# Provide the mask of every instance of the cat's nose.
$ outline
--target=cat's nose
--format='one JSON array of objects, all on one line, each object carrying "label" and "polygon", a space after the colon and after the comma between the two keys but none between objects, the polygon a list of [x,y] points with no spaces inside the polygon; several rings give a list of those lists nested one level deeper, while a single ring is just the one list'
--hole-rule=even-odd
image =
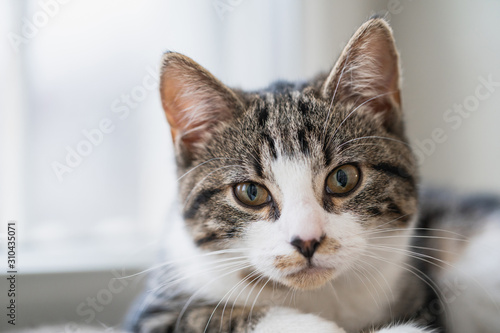
[{"label": "cat's nose", "polygon": [[296,237],[291,241],[291,245],[293,245],[304,257],[308,259],[312,258],[313,255],[320,244],[321,240],[313,239],[305,241],[298,237]]}]

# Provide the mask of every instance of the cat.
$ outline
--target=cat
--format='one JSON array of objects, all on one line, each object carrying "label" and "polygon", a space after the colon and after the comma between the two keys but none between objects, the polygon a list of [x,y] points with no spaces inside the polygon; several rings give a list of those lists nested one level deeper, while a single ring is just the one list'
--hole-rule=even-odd
[{"label": "cat", "polygon": [[[416,162],[405,133],[401,101],[399,57],[390,26],[384,19],[376,17],[364,23],[350,40],[330,73],[303,83],[278,82],[264,90],[249,92],[229,88],[187,56],[173,52],[166,53],[163,60],[160,89],[162,104],[172,135],[178,172],[178,205],[169,222],[170,228],[164,241],[165,261],[151,270],[150,285],[131,312],[127,328],[135,332],[301,332],[334,333],[357,332],[400,333],[459,332],[494,332],[499,330],[498,311],[500,269],[492,267],[492,284],[480,279],[485,275],[462,274],[474,260],[474,242],[500,236],[500,205],[496,199],[456,199],[440,192],[419,192],[419,177]],[[493,289],[473,293],[472,285]],[[450,302],[450,292],[456,299]]]}]

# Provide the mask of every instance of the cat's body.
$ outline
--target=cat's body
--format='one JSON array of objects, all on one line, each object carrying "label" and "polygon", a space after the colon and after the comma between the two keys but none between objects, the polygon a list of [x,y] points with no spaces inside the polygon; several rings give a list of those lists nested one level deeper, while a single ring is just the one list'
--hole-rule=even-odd
[{"label": "cat's body", "polygon": [[[420,219],[418,212],[418,171],[404,132],[400,102],[398,57],[390,29],[382,19],[373,19],[366,23],[353,37],[330,74],[303,85],[277,84],[268,90],[250,93],[229,89],[187,57],[172,52],[165,56],[161,85],[162,100],[174,141],[179,175],[179,203],[169,221],[169,228],[165,241],[165,262],[153,270],[149,292],[137,303],[129,326],[136,332],[387,332],[402,333],[425,332],[448,325],[448,331],[461,332],[465,324],[449,327],[465,319],[459,311],[465,288],[455,282],[446,292],[460,293],[452,303],[444,296],[448,276],[457,276],[474,237],[483,237],[484,226],[491,225],[489,236],[500,232],[494,217],[500,210],[498,203],[492,203],[488,209],[476,209],[483,201],[464,209],[445,209],[432,194],[422,194]],[[485,327],[474,325],[478,332],[495,332],[493,317]],[[496,309],[495,298],[481,295],[479,299]],[[458,220],[465,221],[461,228],[448,222]],[[455,322],[446,313],[461,316]],[[473,219],[483,221],[470,228]]]}]

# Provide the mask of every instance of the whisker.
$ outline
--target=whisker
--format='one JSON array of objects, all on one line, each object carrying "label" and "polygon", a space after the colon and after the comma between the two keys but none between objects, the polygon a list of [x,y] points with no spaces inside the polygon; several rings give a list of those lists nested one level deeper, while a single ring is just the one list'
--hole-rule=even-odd
[{"label": "whisker", "polygon": [[[357,270],[360,268],[356,266],[352,266],[352,271],[364,286],[365,286],[366,290],[372,298],[379,309],[381,308],[380,305],[368,286],[366,284],[363,279],[359,276],[358,271],[360,274],[362,273]],[[380,296],[377,289],[374,285],[370,278],[368,278],[365,274],[364,276],[370,283],[377,294],[377,297],[381,297]]]},{"label": "whisker", "polygon": [[379,245],[375,245],[371,244],[370,247],[382,250],[389,251],[394,251],[402,253],[412,258],[417,259],[422,261],[433,265],[439,268],[443,268],[443,266],[441,266],[436,263],[431,261],[432,260],[434,260],[440,262],[449,266],[453,268],[456,268],[452,264],[438,258],[432,256],[417,252],[405,249],[403,249],[396,247],[387,246]]},{"label": "whisker", "polygon": [[260,295],[264,289],[271,279],[271,277],[270,276],[264,285],[263,285],[255,298],[252,304],[248,318],[248,325],[252,324],[251,323],[252,316],[253,312],[253,310]]},{"label": "whisker", "polygon": [[[385,232],[386,230],[401,231],[401,229],[394,228],[388,229],[390,228],[386,228],[382,229],[382,226],[383,227],[394,222],[407,216],[411,214],[405,214],[391,220],[380,225],[379,225],[371,230],[368,230],[362,231],[356,234],[357,235],[365,235],[373,233],[381,232]],[[407,230],[411,228],[409,228],[404,229]]]},{"label": "whisker", "polygon": [[186,172],[176,180],[179,181],[193,171],[202,166],[210,162],[217,160],[236,160],[241,162],[245,162],[243,160],[234,158],[220,157],[214,157],[195,166]]},{"label": "whisker", "polygon": [[188,307],[198,294],[206,287],[210,284],[220,279],[221,278],[234,273],[241,270],[253,266],[250,264],[243,266],[224,274],[217,277],[211,280],[204,285],[200,288],[194,293],[192,294],[180,312],[176,322],[175,331],[178,329],[181,319],[186,311]]},{"label": "whisker", "polygon": [[[166,290],[172,286],[177,284],[187,279],[191,278],[197,274],[194,273],[188,276],[185,276],[181,273],[174,275],[175,280],[166,282],[161,284],[150,290],[146,292],[146,298],[142,301],[142,305],[139,309],[140,314],[144,309],[144,308],[162,292]],[[243,262],[238,262],[236,263],[228,263],[219,265],[202,271],[202,273],[209,272],[211,271],[216,272],[227,269],[232,267],[236,267],[243,264]],[[180,275],[183,278],[177,279]]]},{"label": "whisker", "polygon": [[325,137],[326,139],[326,129],[329,122],[332,108],[341,80],[344,74],[345,69],[347,68],[347,64],[350,56],[351,49],[350,47],[346,55],[346,58],[337,82],[335,88],[334,92],[332,96],[331,101],[329,106],[324,128],[323,131],[323,141]]},{"label": "whisker", "polygon": [[359,147],[368,146],[373,146],[380,147],[385,149],[387,147],[381,144],[371,143],[367,143],[365,144],[359,144],[348,146],[348,147],[343,149],[337,152],[339,153],[344,152],[350,149]]},{"label": "whisker", "polygon": [[[288,297],[289,295],[290,297],[292,293],[292,288],[288,288],[288,291],[282,301],[281,305],[283,306],[285,304],[286,300]],[[288,305],[289,307],[291,304],[291,298],[292,300],[291,296],[290,298]]]},{"label": "whisker", "polygon": [[333,284],[333,280],[330,280],[329,283],[330,287],[331,285],[332,292],[334,295],[334,296],[339,303],[340,301],[340,299],[336,290]]},{"label": "whisker", "polygon": [[406,246],[412,248],[417,249],[431,251],[442,253],[444,253],[456,255],[459,253],[457,252],[441,249],[429,247],[412,245],[411,244]]},{"label": "whisker", "polygon": [[[393,315],[392,308],[390,299],[394,300],[395,298],[392,288],[392,287],[389,283],[384,275],[376,266],[358,257],[357,261],[359,261],[366,265],[370,266],[376,273],[378,273],[385,283],[385,284],[391,295],[391,297],[389,300],[389,296],[378,280],[378,279],[375,278],[373,274],[370,274],[374,279],[377,283],[377,284],[384,293],[385,296],[389,307],[389,311],[392,318]],[[368,268],[358,264],[359,267],[364,269],[365,271],[369,272]]]},{"label": "whisker", "polygon": [[[206,269],[202,270],[198,272],[195,272],[189,275],[186,275],[182,273],[178,273],[178,274],[173,276],[175,279],[162,284],[153,289],[147,292],[153,292],[157,289],[166,285],[170,286],[183,281],[189,279],[194,276],[205,273],[210,272],[217,272],[225,269],[228,267],[235,266],[249,261],[240,260],[239,261],[219,264],[221,262],[215,262],[219,265],[214,265],[215,263],[208,262],[203,265],[210,266]],[[182,278],[177,279],[179,275]],[[237,259],[245,258],[241,257]]]},{"label": "whisker", "polygon": [[[205,333],[206,332],[211,321],[216,311],[219,306],[227,296],[229,301],[229,299],[230,295],[240,285],[251,275],[251,274],[252,273],[248,274],[244,280],[241,280],[228,290],[218,303],[217,303],[208,320],[203,333]],[[222,328],[222,317],[224,316],[221,316],[221,330]],[[229,297],[228,295],[229,293]]]},{"label": "whisker", "polygon": [[[241,290],[236,297],[235,300],[232,305],[230,313],[230,321],[231,323],[232,316],[236,302],[239,297],[247,287],[255,283],[257,283],[262,279],[263,275],[264,274],[260,273]],[[243,308],[245,307],[249,296],[255,287],[255,284],[251,290],[250,289],[249,295],[248,295]]]},{"label": "whisker", "polygon": [[[488,291],[477,279],[473,277],[467,272],[461,269],[455,265],[451,263],[441,259],[425,254],[405,249],[394,248],[390,246],[376,245],[377,246],[372,246],[381,250],[392,251],[396,250],[405,254],[412,258],[428,263],[434,266],[444,270],[445,269],[444,265],[450,267],[467,276],[489,297],[491,302],[496,306],[498,312],[500,313],[500,308],[496,301],[493,299]],[[432,261],[432,260],[436,261],[443,264],[443,265],[440,265]]]},{"label": "whisker", "polygon": [[239,248],[237,249],[227,249],[214,251],[206,253],[203,253],[199,255],[183,258],[176,260],[172,260],[164,263],[158,264],[154,266],[137,273],[126,276],[115,278],[119,280],[134,277],[160,268],[177,263],[181,263],[188,260],[193,259],[197,259],[201,257],[206,257],[206,256],[223,254],[232,253],[238,253],[250,250],[247,248]]},{"label": "whisker", "polygon": [[[230,298],[236,289],[237,288],[231,288],[234,290],[229,295],[227,298],[222,311],[221,317],[221,321],[220,332],[222,329],[222,325],[224,314]],[[247,276],[236,285],[237,287],[244,283],[251,278],[257,273],[257,270],[253,270],[251,273],[247,274]],[[248,284],[241,290],[243,290],[250,284]],[[238,297],[241,294],[238,294],[235,300],[236,301]]]},{"label": "whisker", "polygon": [[351,142],[352,142],[364,139],[379,139],[392,141],[400,143],[405,145],[411,149],[411,146],[407,143],[403,141],[396,139],[388,137],[374,136],[365,136],[363,137],[355,138],[347,141],[341,144],[336,148],[337,152],[339,151],[341,147]]},{"label": "whisker", "polygon": [[[457,236],[464,240],[468,238],[468,237],[462,234],[452,231],[444,229],[433,228],[411,227],[407,227],[409,228],[405,228],[405,230],[416,231],[429,231],[445,233]],[[382,226],[392,222],[396,220],[393,220],[389,222],[379,226],[371,230],[364,231],[364,232],[358,234],[371,234],[394,231],[401,231],[401,229],[395,228],[390,228],[380,229]],[[408,215],[410,214],[408,214],[401,216],[403,217]]]},{"label": "whisker", "polygon": [[330,143],[332,139],[333,140],[341,126],[345,123],[345,121],[361,107],[373,100],[387,95],[395,93],[397,91],[391,91],[386,93],[380,94],[378,95],[368,99],[363,102],[356,107],[346,116],[335,130],[334,133],[330,139],[329,141]]},{"label": "whisker", "polygon": [[[365,251],[365,256],[372,258],[376,260],[382,261],[400,268],[412,274],[428,286],[433,291],[435,295],[437,295],[439,300],[444,309],[444,302],[442,301],[444,295],[439,291],[441,291],[439,287],[427,274],[423,272],[419,269],[408,264],[403,262],[400,264],[397,263],[372,254]],[[445,311],[445,316],[447,315]]]},{"label": "whisker", "polygon": [[[411,238],[416,238],[433,239],[450,240],[457,241],[470,242],[469,240],[465,239],[461,239],[448,237],[434,236],[416,235],[412,235]],[[373,240],[374,239],[384,239],[395,238],[399,238],[403,237],[406,238],[409,236],[405,235],[389,235],[387,236],[371,237],[367,239]]]},{"label": "whisker", "polygon": [[249,294],[248,294],[244,304],[243,309],[247,308],[246,307],[246,303],[247,304],[250,297],[253,292],[253,291],[260,282],[264,277],[264,276],[262,273],[261,276],[254,284],[250,290]]},{"label": "whisker", "polygon": [[291,298],[290,300],[291,304],[296,307],[297,305],[297,297],[298,289],[294,288],[292,288]]}]

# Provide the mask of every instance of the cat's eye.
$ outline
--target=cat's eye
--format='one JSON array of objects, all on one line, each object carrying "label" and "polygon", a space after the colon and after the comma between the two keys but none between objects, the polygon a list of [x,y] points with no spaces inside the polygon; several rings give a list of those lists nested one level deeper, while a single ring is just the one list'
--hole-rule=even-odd
[{"label": "cat's eye", "polygon": [[326,189],[328,193],[333,194],[337,194],[341,195],[346,194],[355,188],[358,183],[360,178],[360,174],[359,170],[356,166],[347,164],[337,168],[330,173],[326,180]]},{"label": "cat's eye", "polygon": [[271,197],[268,191],[262,186],[255,183],[250,182],[241,183],[237,184],[234,188],[234,193],[237,199],[242,203],[246,205],[255,207],[263,205],[271,201]]}]

